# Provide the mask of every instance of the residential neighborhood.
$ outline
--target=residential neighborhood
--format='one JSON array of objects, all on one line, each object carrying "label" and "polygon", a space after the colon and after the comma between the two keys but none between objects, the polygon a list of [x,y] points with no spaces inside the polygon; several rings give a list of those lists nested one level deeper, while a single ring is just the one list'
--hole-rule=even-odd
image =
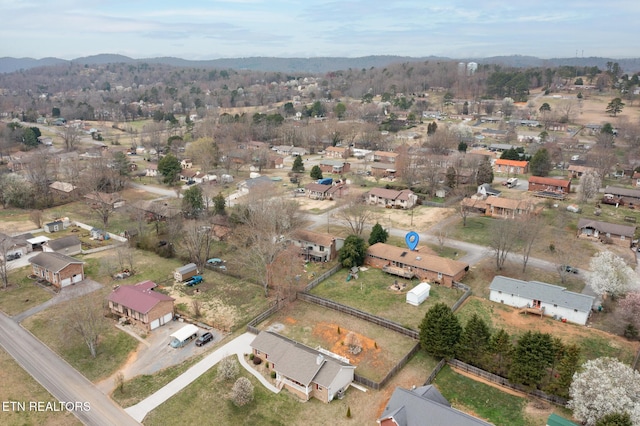
[{"label": "residential neighborhood", "polygon": [[[635,380],[640,366],[640,292],[639,241],[640,106],[624,96],[638,88],[638,72],[573,66],[523,68],[427,60],[314,74],[186,67],[164,64],[87,63],[31,70],[33,84],[16,72],[0,74],[0,280],[0,350],[7,401],[61,400],[66,394],[82,399],[81,382],[95,407],[92,413],[0,413],[1,424],[317,424],[407,426],[435,425],[592,424],[610,414],[634,417],[640,401],[632,391],[615,412],[603,414],[585,402],[585,388],[609,385],[592,378],[599,365]],[[45,86],[46,71],[60,82]],[[48,370],[59,373],[53,386]]]}]

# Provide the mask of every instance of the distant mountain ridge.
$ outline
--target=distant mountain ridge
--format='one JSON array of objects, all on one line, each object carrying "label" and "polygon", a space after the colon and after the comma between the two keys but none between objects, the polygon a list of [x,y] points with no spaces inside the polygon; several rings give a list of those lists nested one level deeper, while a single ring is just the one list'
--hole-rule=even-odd
[{"label": "distant mountain ridge", "polygon": [[353,58],[339,57],[291,58],[264,57],[226,58],[207,60],[190,60],[173,57],[166,57],[135,59],[126,56],[114,54],[100,54],[69,60],[54,58],[44,58],[40,59],[4,57],[0,58],[0,73],[7,73],[39,67],[73,63],[92,65],[102,65],[112,63],[137,63],[162,64],[179,67],[215,68],[260,71],[321,73],[349,69],[357,69],[386,66],[393,63],[432,61],[447,61],[476,62],[480,64],[498,64],[511,67],[597,66],[601,69],[606,69],[607,62],[617,62],[625,73],[634,73],[640,71],[640,58],[632,58],[618,59],[598,57],[584,57],[543,59],[535,57],[516,55],[481,58],[453,58],[432,56],[426,57],[416,57],[385,55],[378,55]]}]

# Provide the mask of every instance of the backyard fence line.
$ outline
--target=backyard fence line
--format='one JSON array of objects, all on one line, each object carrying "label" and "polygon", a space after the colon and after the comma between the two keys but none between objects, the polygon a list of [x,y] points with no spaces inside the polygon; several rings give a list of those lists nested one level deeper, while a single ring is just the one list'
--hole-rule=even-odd
[{"label": "backyard fence line", "polygon": [[462,283],[453,281],[455,282],[452,283],[452,287],[460,289],[465,290],[465,292],[456,302],[451,308],[452,312],[454,312],[458,309],[459,309],[462,304],[472,293],[472,291],[470,287]]},{"label": "backyard fence line", "polygon": [[272,315],[284,306],[286,304],[282,303],[282,304],[275,302],[271,307],[261,313],[249,322],[247,326],[247,331],[257,335],[261,332],[256,326],[263,321]]},{"label": "backyard fence line", "polygon": [[340,312],[348,314],[355,317],[383,327],[396,332],[417,340],[419,339],[419,332],[404,327],[397,323],[357,309],[311,294],[304,292],[298,292],[298,298],[304,301],[312,303]]},{"label": "backyard fence line", "polygon": [[125,245],[128,243],[120,242],[118,243],[92,249],[86,250],[81,250],[81,254],[85,255],[104,251],[114,249]]},{"label": "backyard fence line", "polygon": [[435,379],[437,375],[440,371],[446,364],[446,359],[444,358],[440,360],[440,361],[432,371],[424,383],[424,387],[432,383]]},{"label": "backyard fence line", "polygon": [[463,371],[504,387],[538,398],[557,405],[566,406],[567,400],[558,396],[548,394],[542,391],[536,389],[532,390],[520,385],[511,383],[508,379],[505,378],[470,365],[455,359],[451,359],[446,362],[450,365]]},{"label": "backyard fence line", "polygon": [[444,208],[448,207],[464,198],[463,196],[457,196],[451,198],[444,202],[440,203],[441,202],[436,202],[425,200],[421,200],[421,204],[427,206],[433,207]]},{"label": "backyard fence line", "polygon": [[364,385],[375,390],[379,390],[385,386],[398,372],[402,368],[406,365],[413,356],[418,352],[420,348],[420,344],[416,343],[412,348],[387,374],[380,382],[376,382],[370,379],[364,377],[354,373],[354,382]]},{"label": "backyard fence line", "polygon": [[339,263],[333,267],[308,283],[304,291],[307,292],[314,288],[315,287],[323,281],[337,272],[342,269],[342,265]]}]

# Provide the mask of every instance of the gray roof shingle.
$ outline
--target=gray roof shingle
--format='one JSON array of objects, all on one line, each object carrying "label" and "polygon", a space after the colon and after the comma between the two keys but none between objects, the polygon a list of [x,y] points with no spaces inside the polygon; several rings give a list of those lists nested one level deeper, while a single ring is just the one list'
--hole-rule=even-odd
[{"label": "gray roof shingle", "polygon": [[524,298],[534,299],[546,303],[554,304],[569,309],[576,309],[581,312],[589,312],[593,305],[595,298],[591,296],[572,292],[563,287],[536,281],[526,281],[500,276],[495,276],[490,286],[490,290],[501,291],[505,293],[518,295]]}]

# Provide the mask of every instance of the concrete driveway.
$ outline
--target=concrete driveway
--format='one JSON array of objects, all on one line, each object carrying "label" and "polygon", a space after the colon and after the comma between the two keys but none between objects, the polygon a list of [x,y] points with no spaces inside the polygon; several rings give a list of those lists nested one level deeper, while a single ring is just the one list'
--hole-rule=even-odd
[{"label": "concrete driveway", "polygon": [[133,331],[131,327],[127,326],[121,327],[127,332],[137,338],[141,343],[126,364],[112,376],[98,383],[97,387],[107,395],[114,389],[114,377],[118,372],[122,373],[126,381],[138,375],[149,375],[168,367],[177,365],[193,357],[211,351],[214,346],[224,338],[223,334],[216,330],[207,330],[200,328],[198,334],[199,336],[208,331],[212,333],[214,337],[212,341],[200,347],[196,346],[194,340],[181,348],[174,348],[169,345],[171,339],[170,335],[187,324],[177,321],[173,321],[150,332],[146,338],[142,338]]}]

